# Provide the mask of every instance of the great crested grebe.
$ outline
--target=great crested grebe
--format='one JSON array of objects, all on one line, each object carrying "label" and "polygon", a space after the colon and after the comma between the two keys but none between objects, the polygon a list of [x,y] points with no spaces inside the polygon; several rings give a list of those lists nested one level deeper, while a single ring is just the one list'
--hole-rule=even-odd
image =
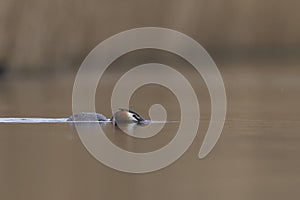
[{"label": "great crested grebe", "polygon": [[115,125],[119,124],[117,123],[129,124],[127,123],[132,123],[141,124],[145,122],[145,121],[140,115],[135,112],[131,110],[120,108],[119,109],[119,110],[115,112],[111,118],[111,119],[106,118],[104,115],[98,113],[88,112],[83,112],[75,114],[68,118],[68,121],[76,121],[83,122],[90,121],[94,121],[96,114],[97,121],[102,122],[111,122]]},{"label": "great crested grebe", "polygon": [[140,115],[135,112],[131,110],[120,108],[118,108],[120,109],[116,112],[114,114],[111,119],[111,122],[112,120],[113,124],[122,123],[135,123],[140,124],[146,121],[140,116]]}]

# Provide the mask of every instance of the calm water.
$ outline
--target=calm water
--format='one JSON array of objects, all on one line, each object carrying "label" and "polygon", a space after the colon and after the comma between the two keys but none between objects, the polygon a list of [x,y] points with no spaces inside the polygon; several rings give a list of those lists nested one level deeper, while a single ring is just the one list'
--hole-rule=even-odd
[{"label": "calm water", "polygon": [[[200,128],[192,145],[180,159],[167,168],[149,174],[129,174],[116,171],[105,166],[92,157],[82,144],[73,126],[69,124],[0,124],[0,199],[125,199],[262,199],[271,199],[296,198],[300,196],[299,186],[300,182],[300,105],[300,69],[295,64],[287,67],[256,65],[255,67],[250,64],[242,67],[231,65],[221,70],[227,91],[228,105],[227,120],[221,137],[214,149],[205,159],[199,160],[197,155],[207,128],[209,116],[209,96],[203,83],[186,70],[200,100],[201,114]],[[1,80],[0,85],[0,117],[68,117],[71,113],[73,75],[61,75],[54,79],[30,78],[11,80]],[[171,141],[178,127],[177,122],[166,125],[158,135],[149,139],[133,139],[111,126],[105,128],[106,135],[113,142],[124,149],[136,152],[145,152],[157,149]],[[131,105],[146,119],[149,105],[159,102],[165,106],[170,120],[179,120],[178,104],[173,95],[164,88],[153,86],[148,86],[134,95]],[[106,85],[99,87],[97,111],[111,117],[109,106],[109,93],[113,85],[106,81]]]}]

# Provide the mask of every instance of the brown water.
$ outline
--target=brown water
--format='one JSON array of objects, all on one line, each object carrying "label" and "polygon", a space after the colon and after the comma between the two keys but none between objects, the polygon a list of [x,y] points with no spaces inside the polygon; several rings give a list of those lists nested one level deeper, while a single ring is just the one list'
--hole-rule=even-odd
[{"label": "brown water", "polygon": [[[74,128],[68,124],[0,124],[0,199],[119,199],[267,199],[294,199],[300,196],[299,186],[300,182],[300,105],[300,68],[296,65],[273,65],[248,63],[250,64],[231,64],[220,69],[225,82],[228,104],[227,120],[221,137],[214,149],[205,159],[199,160],[197,156],[205,134],[209,117],[209,98],[204,84],[200,82],[190,73],[190,78],[200,99],[201,117],[200,129],[192,145],[180,159],[168,167],[152,173],[142,174],[129,174],[116,171],[105,166],[91,156],[82,144]],[[2,117],[65,117],[71,114],[73,75],[61,75],[55,78],[25,78],[13,80],[1,80],[0,85],[0,112]],[[130,138],[112,127],[105,132],[114,143],[125,149],[140,152],[156,149],[165,145],[173,136],[179,124],[169,124],[155,137],[145,141]],[[179,103],[164,88],[149,86],[136,94],[132,100],[133,108],[146,118],[149,105],[158,101],[167,107],[169,119],[178,119],[180,115],[177,107]],[[97,111],[110,117],[111,113],[106,98],[97,105]],[[107,85],[99,87],[97,98],[107,96],[112,86],[109,81]],[[156,95],[145,95],[154,91]],[[191,72],[183,69],[187,73]]]}]

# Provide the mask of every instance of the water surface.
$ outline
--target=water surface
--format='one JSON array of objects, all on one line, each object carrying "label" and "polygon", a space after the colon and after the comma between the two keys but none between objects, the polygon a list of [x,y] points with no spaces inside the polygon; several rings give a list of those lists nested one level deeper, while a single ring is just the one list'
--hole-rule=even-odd
[{"label": "water surface", "polygon": [[[300,78],[300,69],[294,65],[285,68],[273,66],[254,66],[244,65],[242,67],[230,66],[221,69],[227,91],[228,105],[227,118],[224,129],[219,141],[211,153],[203,160],[198,160],[198,153],[209,122],[209,97],[203,83],[197,81],[193,82],[200,100],[201,118],[199,131],[192,145],[180,159],[170,166],[156,172],[144,174],[129,174],[116,171],[105,166],[91,156],[82,144],[74,127],[67,123],[13,124],[0,124],[0,199],[116,199],[252,199],[278,199],[299,197],[300,173],[300,117]],[[52,118],[71,116],[71,100],[73,76],[65,76],[54,79],[29,79],[0,81],[0,117],[45,117]],[[135,152],[148,152],[162,147],[172,140],[178,127],[178,123],[168,123],[160,133],[150,139],[137,139],[130,137],[111,125],[107,125],[104,129],[107,136],[113,143],[124,149]],[[163,88],[149,86],[135,95],[130,106],[147,119],[149,105],[160,102],[167,108],[169,121],[181,119],[177,101]],[[97,111],[107,116],[112,116],[105,96],[109,94],[110,81],[98,96]]]}]

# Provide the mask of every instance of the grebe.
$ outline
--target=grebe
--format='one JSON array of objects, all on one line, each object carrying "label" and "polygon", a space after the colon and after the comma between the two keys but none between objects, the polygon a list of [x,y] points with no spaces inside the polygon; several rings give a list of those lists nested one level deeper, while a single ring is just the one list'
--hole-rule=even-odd
[{"label": "grebe", "polygon": [[106,118],[104,115],[98,113],[88,112],[83,112],[75,114],[70,117],[69,117],[67,121],[74,121],[85,122],[94,121],[95,116],[96,114],[97,121],[102,122],[111,122],[115,125],[117,125],[119,123],[127,124],[130,123],[143,124],[145,121],[140,115],[135,112],[131,110],[120,108],[119,109],[116,113],[115,111],[114,115],[111,118],[111,119]]},{"label": "grebe", "polygon": [[122,124],[131,123],[135,123],[140,124],[146,121],[140,116],[140,115],[135,112],[131,110],[120,108],[119,109],[117,112],[115,112],[111,119],[112,123],[116,125],[118,123],[124,123]]}]

